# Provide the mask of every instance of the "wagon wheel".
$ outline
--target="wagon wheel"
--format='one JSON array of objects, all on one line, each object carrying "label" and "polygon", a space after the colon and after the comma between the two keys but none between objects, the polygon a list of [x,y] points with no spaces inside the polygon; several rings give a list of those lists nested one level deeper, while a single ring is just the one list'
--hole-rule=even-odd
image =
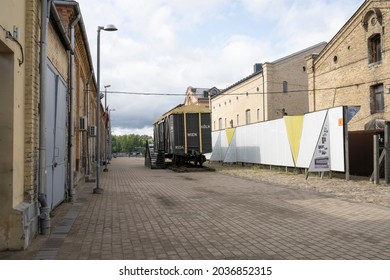
[{"label": "wagon wheel", "polygon": [[205,156],[204,155],[200,155],[199,158],[199,164],[202,168],[204,161],[205,163]]}]

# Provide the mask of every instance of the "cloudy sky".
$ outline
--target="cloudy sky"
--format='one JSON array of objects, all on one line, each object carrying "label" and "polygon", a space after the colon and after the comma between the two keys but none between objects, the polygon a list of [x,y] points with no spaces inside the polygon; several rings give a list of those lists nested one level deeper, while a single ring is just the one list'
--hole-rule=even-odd
[{"label": "cloudy sky", "polygon": [[[184,101],[184,94],[188,86],[204,88],[218,87],[222,89],[251,74],[255,63],[269,62],[324,41],[328,42],[354,13],[364,1],[359,0],[187,0],[78,0],[87,32],[92,56],[96,67],[96,55],[97,27],[113,23],[118,28],[117,32],[101,32],[101,90],[106,85],[112,85],[108,90],[108,105],[116,111],[110,113],[114,135],[131,133],[152,135],[152,122],[162,114]],[[148,93],[173,94],[152,96],[142,95]]]}]

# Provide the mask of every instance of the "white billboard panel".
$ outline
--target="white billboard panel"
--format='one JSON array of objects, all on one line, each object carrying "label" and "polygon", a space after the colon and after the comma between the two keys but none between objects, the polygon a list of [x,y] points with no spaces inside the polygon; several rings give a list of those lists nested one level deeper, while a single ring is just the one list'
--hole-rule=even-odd
[{"label": "white billboard panel", "polygon": [[296,166],[302,168],[309,168],[311,161],[313,157],[318,140],[320,134],[324,123],[327,112],[327,110],[320,111],[306,114],[304,116],[302,132],[298,157]]},{"label": "white billboard panel", "polygon": [[225,157],[224,162],[231,163],[237,162],[237,158],[236,143],[236,133],[234,133],[232,139],[230,143]]},{"label": "white billboard panel", "polygon": [[328,110],[329,125],[330,133],[331,169],[334,171],[345,172],[345,163],[344,142],[344,138],[343,115],[343,107],[337,107]]},{"label": "white billboard panel", "polygon": [[260,160],[261,164],[265,164],[283,166],[294,166],[294,164],[290,147],[287,133],[285,128],[285,124],[283,119],[280,119],[271,121],[260,123],[261,126],[262,136],[260,140]]},{"label": "white billboard panel", "polygon": [[223,161],[222,155],[221,152],[221,131],[215,131],[213,132],[212,133],[212,153],[210,159],[212,161]]},{"label": "white billboard panel", "polygon": [[252,124],[246,126],[238,127],[236,130],[236,141],[237,161],[239,162],[256,163],[260,163],[260,148],[258,140],[259,136],[260,138],[259,124]]},{"label": "white billboard panel", "polygon": [[[217,161],[254,163],[281,166],[305,168],[310,168],[314,171],[329,170],[344,172],[344,146],[343,107],[337,107],[332,109],[309,113],[303,116],[299,116],[295,119],[281,119],[253,124],[220,131],[216,131],[212,133],[213,149],[211,160]],[[297,160],[295,166],[294,159],[294,153]]]}]

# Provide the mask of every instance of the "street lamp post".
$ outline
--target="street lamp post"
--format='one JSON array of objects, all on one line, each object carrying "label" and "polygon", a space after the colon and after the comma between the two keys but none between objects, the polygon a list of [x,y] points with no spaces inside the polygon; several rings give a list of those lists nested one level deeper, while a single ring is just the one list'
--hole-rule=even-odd
[{"label": "street lamp post", "polygon": [[108,156],[107,158],[108,146],[108,139],[107,134],[108,136],[107,122],[109,115],[108,117],[109,111],[108,113],[107,98],[107,88],[111,87],[111,85],[106,85],[105,87],[104,85],[105,91],[105,112],[107,115],[106,114],[105,129],[104,137],[105,141],[105,157],[104,155],[105,161],[105,167],[103,171],[106,172],[108,171],[107,164]]},{"label": "street lamp post", "polygon": [[106,27],[100,26],[98,26],[97,31],[97,85],[96,104],[97,108],[96,113],[96,125],[97,129],[96,130],[97,134],[96,139],[96,187],[93,191],[94,194],[100,194],[104,191],[103,190],[99,185],[100,162],[100,149],[99,145],[100,145],[99,141],[100,135],[100,32],[101,30],[108,31],[117,31],[117,28],[113,25],[107,25]]}]

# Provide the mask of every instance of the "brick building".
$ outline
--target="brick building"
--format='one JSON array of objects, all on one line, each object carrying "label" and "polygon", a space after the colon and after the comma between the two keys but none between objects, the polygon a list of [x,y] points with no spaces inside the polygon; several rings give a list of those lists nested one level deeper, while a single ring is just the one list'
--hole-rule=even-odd
[{"label": "brick building", "polygon": [[186,96],[184,101],[184,105],[198,105],[208,107],[211,101],[211,98],[219,94],[220,90],[219,89],[215,87],[209,88],[200,88],[188,87],[186,91]]},{"label": "brick building", "polygon": [[307,64],[309,79],[309,105],[310,111],[314,111],[342,105],[360,106],[360,110],[349,124],[349,130],[360,130],[374,128],[378,128],[377,124],[390,119],[390,112],[388,105],[390,101],[389,92],[390,79],[388,68],[390,57],[387,52],[390,39],[388,32],[390,28],[390,1],[380,0],[373,1],[366,0],[328,44],[320,54],[307,57]]},{"label": "brick building", "polygon": [[[14,250],[26,248],[37,233],[50,230],[49,212],[72,194],[73,184],[86,173],[88,159],[93,162],[95,138],[88,138],[84,129],[80,129],[80,116],[87,117],[87,125],[95,125],[96,99],[96,86],[87,38],[78,4],[74,1],[43,1],[27,0],[19,1],[3,0],[0,12],[0,88],[1,94],[0,112],[0,250]],[[74,140],[76,149],[70,148]],[[89,153],[85,148],[89,142]]]},{"label": "brick building", "polygon": [[296,115],[308,112],[308,82],[307,78],[305,57],[314,53],[319,53],[327,43],[323,42],[270,63],[256,64],[254,67],[254,73],[223,90],[220,94],[211,99],[212,113],[212,131],[263,121],[279,118],[286,114]]}]

